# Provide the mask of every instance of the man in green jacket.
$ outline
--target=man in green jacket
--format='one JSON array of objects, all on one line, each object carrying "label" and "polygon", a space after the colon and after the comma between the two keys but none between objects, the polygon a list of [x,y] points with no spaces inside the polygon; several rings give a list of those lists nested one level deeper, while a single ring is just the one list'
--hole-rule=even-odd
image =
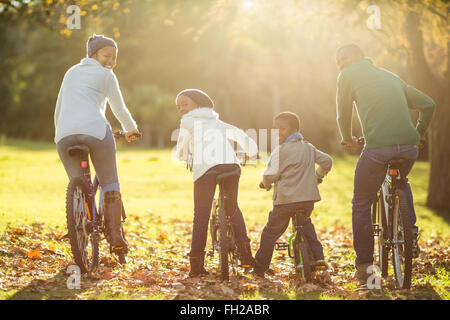
[{"label": "man in green jacket", "polygon": [[[351,44],[339,48],[336,54],[336,61],[340,71],[337,81],[337,92],[336,96],[337,110],[337,119],[343,145],[352,148],[357,148],[357,139],[352,136],[351,124],[354,104],[356,106],[366,144],[355,169],[352,209],[353,242],[356,255],[356,276],[364,285],[368,276],[366,272],[367,267],[373,264],[373,238],[371,234],[371,204],[385,177],[388,161],[394,158],[401,158],[405,159],[400,171],[402,175],[401,186],[407,195],[410,208],[411,223],[413,227],[413,254],[417,258],[419,250],[417,242],[418,233],[411,189],[407,177],[418,155],[418,146],[428,127],[434,113],[435,103],[431,98],[406,83],[396,75],[384,69],[375,67],[371,59],[366,57],[359,46]],[[419,111],[419,118],[415,127],[413,124],[408,109],[415,109]]]}]

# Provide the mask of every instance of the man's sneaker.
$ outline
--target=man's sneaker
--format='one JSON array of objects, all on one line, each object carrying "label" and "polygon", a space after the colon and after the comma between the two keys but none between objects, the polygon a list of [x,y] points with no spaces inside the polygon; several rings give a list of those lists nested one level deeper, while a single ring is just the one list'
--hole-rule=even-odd
[{"label": "man's sneaker", "polygon": [[260,272],[254,269],[255,270],[252,270],[250,274],[254,277],[258,279],[265,279],[265,277],[264,272]]},{"label": "man's sneaker", "polygon": [[420,235],[418,228],[419,227],[413,227],[412,230],[412,257],[414,258],[418,258],[420,253],[420,248],[418,242]]},{"label": "man's sneaker", "polygon": [[358,280],[360,284],[364,285],[367,284],[367,280],[371,274],[367,272],[368,267],[373,265],[373,263],[363,263],[365,264],[356,265],[356,271],[354,275],[354,277]]}]

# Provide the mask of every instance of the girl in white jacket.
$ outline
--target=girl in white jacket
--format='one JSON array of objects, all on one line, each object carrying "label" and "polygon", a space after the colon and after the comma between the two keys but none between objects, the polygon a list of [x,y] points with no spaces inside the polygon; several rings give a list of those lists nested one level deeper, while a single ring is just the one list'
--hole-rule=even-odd
[{"label": "girl in white jacket", "polygon": [[204,260],[208,226],[212,204],[215,192],[217,176],[223,173],[236,170],[238,174],[227,179],[224,183],[224,191],[229,197],[226,204],[227,214],[231,215],[231,220],[240,253],[242,266],[252,266],[254,262],[243,216],[238,206],[237,201],[240,170],[239,162],[235,154],[233,146],[230,141],[235,141],[252,159],[257,153],[257,145],[250,137],[241,130],[220,120],[218,114],[213,110],[214,104],[210,97],[202,91],[197,89],[187,89],[180,92],[176,98],[178,113],[181,118],[179,139],[178,137],[176,156],[183,161],[192,161],[192,166],[194,185],[194,214],[191,250],[189,254],[191,267],[189,275],[193,277],[209,274],[204,267]]}]

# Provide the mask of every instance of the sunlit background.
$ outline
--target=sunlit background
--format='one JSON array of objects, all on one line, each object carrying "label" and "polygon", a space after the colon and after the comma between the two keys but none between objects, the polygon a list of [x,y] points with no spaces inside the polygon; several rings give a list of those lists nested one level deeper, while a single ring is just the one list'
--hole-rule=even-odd
[{"label": "sunlit background", "polygon": [[[222,119],[242,128],[270,128],[273,115],[280,111],[289,110],[300,114],[302,131],[307,139],[327,151],[335,152],[340,149],[335,118],[335,94],[338,71],[333,57],[338,46],[351,42],[358,43],[377,65],[389,69],[431,96],[440,104],[445,104],[448,85],[447,15],[448,5],[441,1],[278,0],[197,0],[51,1],[24,1],[3,1],[0,5],[0,132],[3,136],[52,141],[54,132],[53,115],[57,94],[65,72],[86,55],[85,41],[93,32],[115,38],[119,45],[118,65],[115,69],[127,104],[144,135],[143,145],[161,147],[173,145],[169,135],[178,125],[174,99],[177,92],[186,88],[200,88],[211,96]],[[68,29],[66,24],[69,15],[66,10],[71,3],[80,7],[80,29]],[[110,112],[108,117],[115,128],[119,125]],[[359,124],[355,116],[355,133]]]}]

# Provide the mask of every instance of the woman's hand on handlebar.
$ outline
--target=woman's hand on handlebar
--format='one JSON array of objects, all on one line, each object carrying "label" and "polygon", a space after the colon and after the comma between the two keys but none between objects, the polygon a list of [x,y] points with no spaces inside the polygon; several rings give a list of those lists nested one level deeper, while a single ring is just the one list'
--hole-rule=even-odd
[{"label": "woman's hand on handlebar", "polygon": [[138,129],[137,129],[130,131],[125,134],[125,138],[127,142],[131,142],[137,140],[141,137],[141,134]]}]

